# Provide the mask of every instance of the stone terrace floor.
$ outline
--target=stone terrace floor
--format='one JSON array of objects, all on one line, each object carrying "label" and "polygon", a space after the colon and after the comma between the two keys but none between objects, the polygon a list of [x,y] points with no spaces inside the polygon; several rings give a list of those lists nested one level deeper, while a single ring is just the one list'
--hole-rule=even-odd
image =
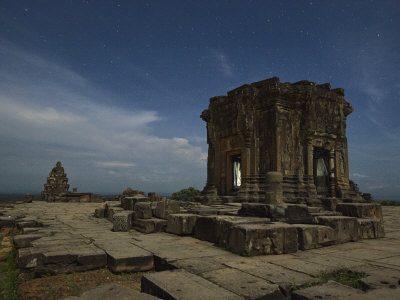
[{"label": "stone terrace floor", "polygon": [[[371,286],[380,288],[358,295],[363,299],[400,299],[400,207],[383,207],[386,237],[381,239],[364,240],[289,254],[251,257],[242,257],[231,253],[217,247],[208,242],[198,240],[191,237],[182,237],[165,233],[143,234],[133,230],[126,232],[111,232],[112,224],[105,219],[98,219],[93,216],[94,210],[102,204],[96,203],[49,203],[37,201],[29,204],[19,204],[13,209],[7,211],[3,210],[4,215],[24,215],[30,219],[35,219],[42,222],[57,231],[91,240],[107,252],[107,248],[117,249],[122,253],[129,253],[131,245],[149,251],[168,265],[184,270],[179,272],[184,278],[186,274],[195,275],[195,282],[206,280],[217,286],[216,292],[221,291],[228,292],[226,299],[244,298],[255,299],[270,290],[271,294],[278,284],[283,293],[288,293],[293,286],[303,285],[315,281],[317,276],[322,272],[327,272],[343,267],[373,275]],[[187,291],[183,283],[181,289],[173,298],[178,299],[201,299],[201,293],[189,295],[190,286]],[[397,286],[385,287],[385,277],[397,278]],[[148,279],[152,280],[151,276],[156,276],[161,273],[151,273]],[[172,289],[174,279],[170,276]],[[155,278],[154,282],[164,280]],[[310,293],[316,293],[311,288]],[[358,299],[353,294],[352,299]],[[228,297],[234,293],[235,297]],[[313,299],[309,297],[300,299]],[[167,285],[164,289],[169,290]]]}]

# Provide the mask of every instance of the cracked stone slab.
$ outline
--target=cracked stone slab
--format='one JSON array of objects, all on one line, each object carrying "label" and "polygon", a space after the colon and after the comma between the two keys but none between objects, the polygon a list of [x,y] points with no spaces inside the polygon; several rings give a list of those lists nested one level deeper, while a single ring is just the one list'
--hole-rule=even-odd
[{"label": "cracked stone slab", "polygon": [[277,284],[274,284],[258,277],[249,274],[236,269],[228,268],[221,269],[207,272],[201,274],[202,277],[214,283],[219,286],[224,288],[236,294],[241,296],[246,299],[274,299],[279,300],[284,298]]},{"label": "cracked stone slab", "polygon": [[277,284],[284,290],[286,294],[289,294],[291,290],[295,287],[300,287],[310,283],[316,282],[317,279],[309,275],[295,271],[289,269],[284,267],[263,261],[255,260],[252,259],[251,261],[243,259],[239,261],[229,262],[224,263],[225,265],[242,271],[255,276],[262,278],[271,282]]},{"label": "cracked stone slab", "polygon": [[175,270],[173,271],[168,271],[146,274],[142,277],[141,287],[141,291],[161,298],[174,300],[183,299],[199,300],[208,299],[213,299],[226,300],[230,299],[234,300],[243,298],[199,276],[190,273],[184,270]]}]

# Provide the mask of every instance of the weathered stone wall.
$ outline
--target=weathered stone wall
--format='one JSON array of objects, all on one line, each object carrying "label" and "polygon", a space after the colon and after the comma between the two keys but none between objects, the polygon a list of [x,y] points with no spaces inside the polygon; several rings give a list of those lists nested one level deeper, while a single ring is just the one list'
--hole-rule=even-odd
[{"label": "weathered stone wall", "polygon": [[[218,96],[210,99],[209,108],[202,113],[201,118],[207,122],[207,137],[209,148],[207,175],[207,184],[203,192],[210,198],[216,200],[220,196],[235,196],[235,200],[252,201],[256,202],[263,201],[265,193],[265,177],[267,173],[276,171],[283,173],[283,194],[286,202],[315,202],[318,197],[314,182],[314,161],[316,151],[321,152],[329,170],[329,190],[322,196],[339,198],[348,201],[361,201],[361,196],[349,185],[346,130],[346,118],[354,109],[344,98],[344,91],[340,89],[331,89],[330,83],[319,85],[305,80],[293,84],[280,82],[278,77],[265,80],[242,86],[229,92],[226,96]],[[233,180],[232,157],[240,157],[242,183],[239,190],[233,189]]]}]

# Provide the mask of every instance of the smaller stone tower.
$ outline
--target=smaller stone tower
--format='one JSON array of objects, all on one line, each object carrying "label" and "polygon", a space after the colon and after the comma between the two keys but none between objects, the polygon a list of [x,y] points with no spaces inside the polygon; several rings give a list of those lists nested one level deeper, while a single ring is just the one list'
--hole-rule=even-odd
[{"label": "smaller stone tower", "polygon": [[56,163],[56,166],[52,170],[47,178],[47,182],[44,186],[44,190],[41,194],[41,199],[45,201],[52,202],[58,200],[59,197],[63,196],[69,192],[69,187],[67,175],[64,170],[60,161]]}]

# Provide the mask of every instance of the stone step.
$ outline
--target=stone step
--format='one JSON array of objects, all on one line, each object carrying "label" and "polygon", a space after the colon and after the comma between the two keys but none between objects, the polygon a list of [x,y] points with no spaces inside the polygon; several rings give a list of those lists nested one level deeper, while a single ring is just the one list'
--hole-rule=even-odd
[{"label": "stone step", "polygon": [[106,252],[107,256],[107,264],[110,270],[115,273],[128,272],[142,272],[152,270],[154,267],[154,258],[152,253],[132,244],[128,243],[113,243],[113,241],[107,240],[96,240],[94,243],[95,245]]},{"label": "stone step", "polygon": [[143,275],[141,283],[141,291],[148,294],[164,299],[176,300],[181,299],[201,300],[206,299],[217,299],[222,300],[233,299],[242,299],[244,298],[215,284],[199,276],[190,273],[184,270],[173,270],[147,274]]},{"label": "stone step", "polygon": [[19,267],[23,269],[32,269],[39,272],[49,272],[53,274],[68,273],[78,271],[84,271],[102,267],[106,265],[107,257],[104,251],[92,245],[81,244],[72,245],[68,244],[64,244],[56,245],[52,244],[48,245],[42,245],[39,247],[22,248],[17,251],[17,262]]}]

